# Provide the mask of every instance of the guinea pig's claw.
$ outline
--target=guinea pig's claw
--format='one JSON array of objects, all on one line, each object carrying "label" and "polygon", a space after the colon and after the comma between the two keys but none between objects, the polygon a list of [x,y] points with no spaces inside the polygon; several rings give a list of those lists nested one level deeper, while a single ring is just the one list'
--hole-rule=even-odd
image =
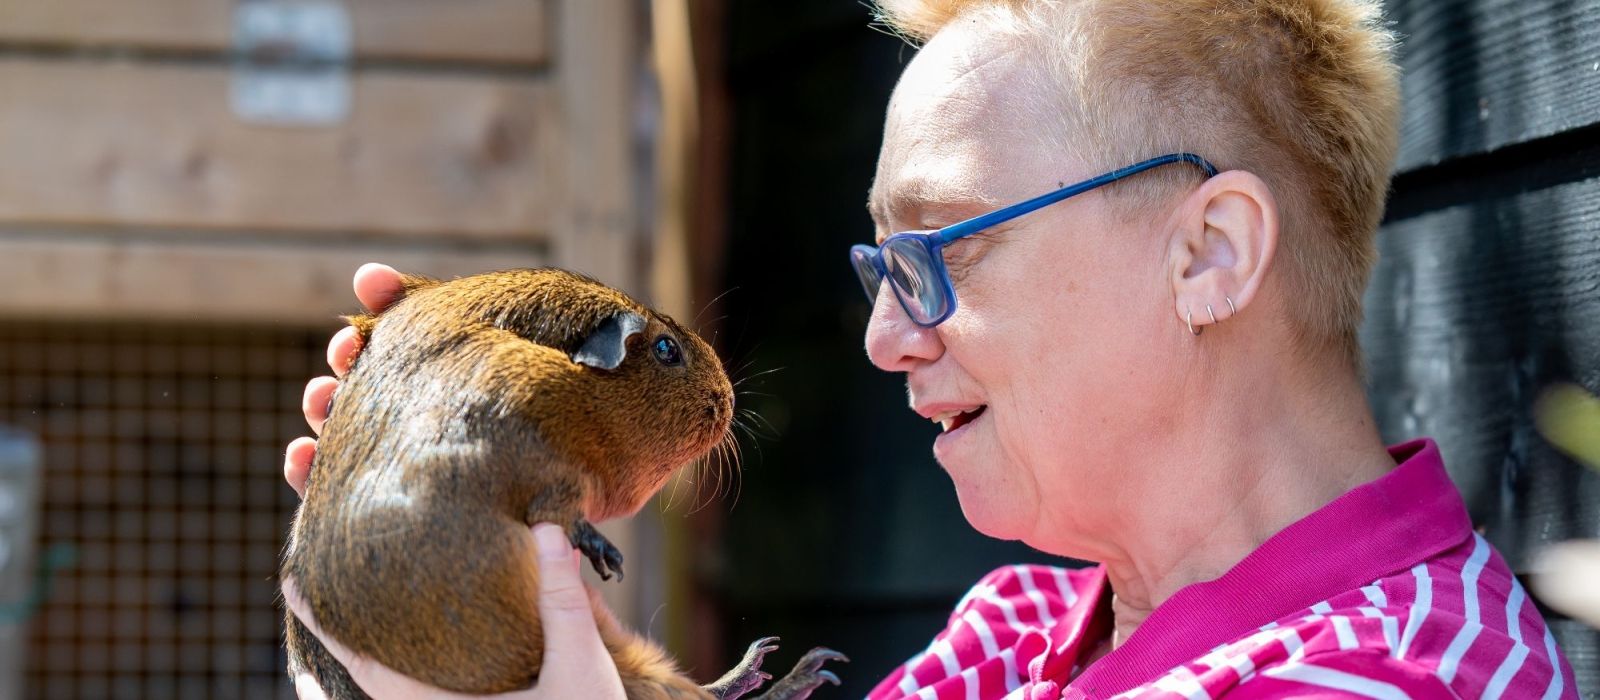
[{"label": "guinea pig's claw", "polygon": [[737,700],[759,687],[773,676],[761,670],[761,666],[767,654],[777,649],[778,637],[766,637],[755,641],[747,649],[739,664],[715,682],[704,688],[718,700]]},{"label": "guinea pig's claw", "polygon": [[839,652],[819,647],[808,652],[785,677],[773,684],[770,689],[754,700],[806,700],[821,684],[828,683],[836,685],[840,683],[838,676],[831,671],[822,669],[822,665],[830,661],[848,662],[848,658]]},{"label": "guinea pig's claw", "polygon": [[603,580],[609,581],[613,572],[620,582],[623,577],[623,554],[589,522],[580,518],[574,522],[570,535],[573,546],[583,553]]}]

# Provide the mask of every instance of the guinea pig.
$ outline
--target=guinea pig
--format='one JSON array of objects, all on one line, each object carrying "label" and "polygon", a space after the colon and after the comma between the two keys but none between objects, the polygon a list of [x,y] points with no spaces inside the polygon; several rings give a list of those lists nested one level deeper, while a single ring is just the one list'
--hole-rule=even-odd
[{"label": "guinea pig", "polygon": [[[540,520],[558,523],[604,578],[622,574],[622,555],[591,523],[637,512],[674,472],[730,438],[733,389],[714,351],[694,333],[614,289],[575,273],[548,268],[494,272],[445,282],[407,275],[401,297],[380,314],[349,317],[360,337],[361,351],[337,390],[283,562],[324,631],[354,650],[411,677],[451,691],[480,694],[519,690],[536,682],[544,651],[537,605],[537,559],[526,530]],[[602,620],[601,632],[631,699],[737,699],[771,677],[758,669],[773,639],[754,642],[739,667],[704,688],[679,672],[661,649],[643,638]],[[291,676],[310,672],[333,700],[367,697],[293,614],[286,615]],[[818,647],[761,697],[772,700],[801,699],[836,676],[820,667],[843,656]]]}]

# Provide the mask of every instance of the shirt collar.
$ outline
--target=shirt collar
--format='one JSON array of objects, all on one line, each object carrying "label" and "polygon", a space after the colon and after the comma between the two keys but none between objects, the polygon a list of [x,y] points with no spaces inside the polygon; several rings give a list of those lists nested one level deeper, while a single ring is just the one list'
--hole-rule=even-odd
[{"label": "shirt collar", "polygon": [[1471,537],[1470,517],[1446,471],[1435,442],[1422,438],[1388,448],[1398,466],[1388,474],[1352,490],[1275,534],[1221,577],[1185,587],[1153,611],[1126,643],[1093,665],[1071,684],[1093,697],[1107,697],[1127,691],[1264,624],[1417,564]]}]

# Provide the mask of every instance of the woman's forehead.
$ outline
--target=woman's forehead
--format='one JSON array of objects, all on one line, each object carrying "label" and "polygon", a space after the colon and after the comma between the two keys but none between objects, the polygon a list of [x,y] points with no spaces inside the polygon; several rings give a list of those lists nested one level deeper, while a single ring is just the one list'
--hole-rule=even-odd
[{"label": "woman's forehead", "polygon": [[907,66],[891,98],[877,170],[868,206],[876,222],[905,221],[905,217],[933,206],[996,205],[1020,187],[1023,192],[1038,188],[1037,182],[1030,188],[1026,182],[1048,180],[1050,175],[1030,172],[1038,169],[1037,153],[1043,121],[1036,106],[1041,101],[1031,94],[1039,82],[1029,79],[1033,69],[1021,63],[1026,59],[1013,45],[992,36],[954,26],[934,37]]}]

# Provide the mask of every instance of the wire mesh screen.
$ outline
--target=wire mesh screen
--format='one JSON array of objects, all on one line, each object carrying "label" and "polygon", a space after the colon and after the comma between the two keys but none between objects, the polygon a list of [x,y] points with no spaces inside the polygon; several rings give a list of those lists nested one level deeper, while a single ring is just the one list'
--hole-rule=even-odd
[{"label": "wire mesh screen", "polygon": [[305,379],[327,370],[322,358],[328,330],[173,325],[0,322],[0,421],[37,433],[44,447],[40,545],[73,547],[78,556],[54,577],[45,603],[34,613],[27,659],[27,697],[53,700],[127,698],[293,698],[285,675],[274,571],[297,499],[281,477],[282,445],[307,431],[298,406]]}]

